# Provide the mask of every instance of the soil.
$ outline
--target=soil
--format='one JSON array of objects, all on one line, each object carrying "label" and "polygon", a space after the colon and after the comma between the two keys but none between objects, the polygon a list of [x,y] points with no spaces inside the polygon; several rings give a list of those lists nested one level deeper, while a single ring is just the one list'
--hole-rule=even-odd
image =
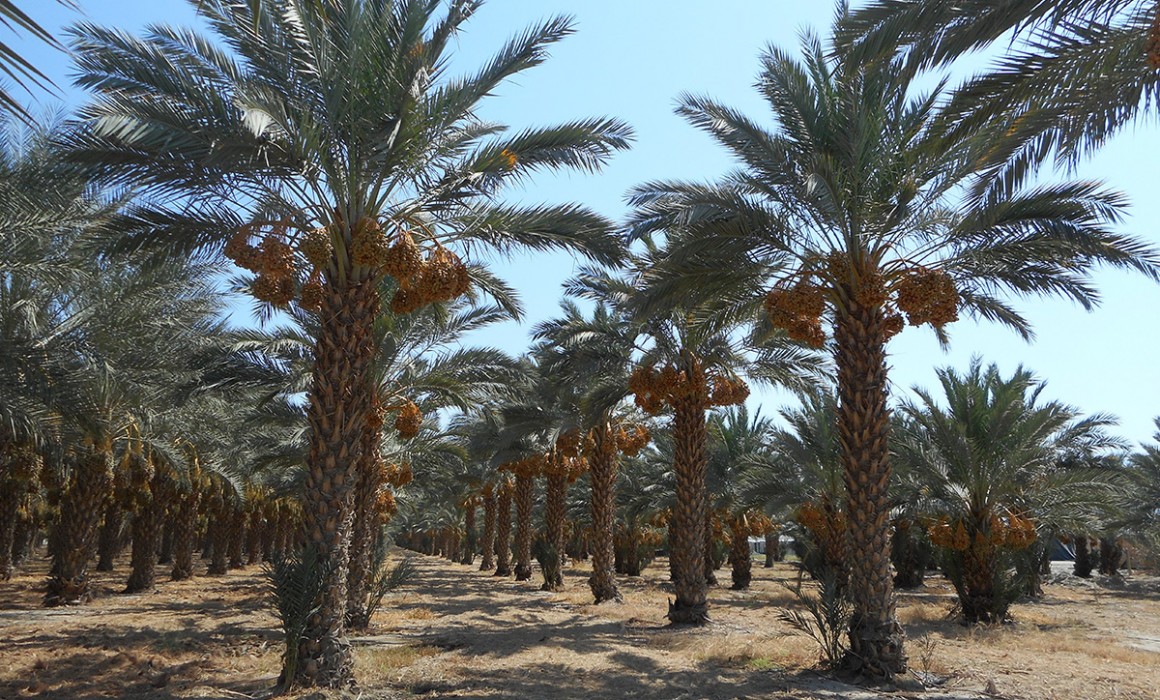
[{"label": "soil", "polygon": [[[1155,698],[1160,687],[1160,579],[1137,574],[1121,579],[1078,579],[1061,571],[1045,587],[1045,598],[1013,606],[1013,623],[989,628],[964,628],[946,616],[954,598],[946,582],[935,576],[917,592],[899,592],[899,616],[906,628],[913,675],[891,688],[861,688],[833,680],[820,670],[817,645],[782,622],[778,612],[798,605],[784,584],[797,579],[793,565],[755,566],[751,590],[711,589],[711,625],[696,630],[666,626],[667,562],[658,559],[638,578],[620,578],[625,603],[592,606],[583,561],[567,569],[564,593],[539,592],[537,580],[519,583],[434,557],[404,553],[415,558],[416,578],[386,599],[370,630],[353,638],[361,687],[354,693],[296,692],[298,698],[521,698],[563,700],[599,698],[730,699],[787,698],[972,700],[981,698],[1126,700]],[[0,671],[0,698],[158,698],[268,698],[280,666],[280,633],[258,567],[177,583],[165,581],[148,594],[121,595],[128,563],[124,558],[113,573],[94,575],[98,597],[83,608],[41,609],[46,562],[37,560],[0,588],[0,640],[9,660]],[[727,585],[728,568],[717,575]]]}]

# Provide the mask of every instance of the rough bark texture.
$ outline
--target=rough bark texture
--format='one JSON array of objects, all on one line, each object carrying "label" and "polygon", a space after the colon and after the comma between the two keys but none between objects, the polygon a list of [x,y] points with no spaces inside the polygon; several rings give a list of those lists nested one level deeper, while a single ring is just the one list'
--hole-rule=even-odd
[{"label": "rough bark texture", "polygon": [[1094,568],[1094,563],[1091,551],[1090,540],[1087,535],[1077,535],[1073,537],[1075,545],[1075,552],[1074,575],[1085,578],[1090,578]]},{"label": "rough bark texture", "polygon": [[707,586],[716,586],[718,582],[715,572],[718,567],[716,556],[717,539],[714,532],[713,523],[713,515],[711,510],[707,508],[706,512],[704,558],[704,576]]},{"label": "rough bark texture", "polygon": [[246,512],[242,501],[235,499],[231,504],[229,511],[228,569],[243,569],[245,564],[244,555],[244,548],[246,529]]},{"label": "rough bark texture", "polygon": [[843,664],[846,669],[872,679],[889,679],[906,671],[906,657],[903,647],[905,635],[896,617],[890,554],[890,507],[888,489],[891,471],[889,460],[889,411],[887,407],[887,380],[885,315],[881,307],[860,304],[848,289],[845,310],[838,309],[835,327],[836,359],[839,406],[837,424],[847,490],[848,548],[850,555],[849,587],[854,609],[849,633],[850,646]]},{"label": "rough bark texture", "polygon": [[568,481],[568,475],[562,466],[557,465],[555,469],[551,469],[546,476],[546,491],[544,517],[545,530],[544,537],[545,550],[542,565],[542,573],[544,581],[540,589],[548,591],[560,591],[564,589],[562,572],[565,544],[566,496]]},{"label": "rough bark texture", "polygon": [[497,524],[496,529],[495,550],[496,562],[495,575],[506,577],[512,575],[510,546],[512,521],[512,488],[510,483],[504,483],[498,489],[496,512]]},{"label": "rough bark texture", "polygon": [[98,561],[95,570],[103,572],[110,572],[114,570],[114,561],[119,552],[121,535],[124,519],[121,505],[118,499],[110,495],[105,504],[103,521],[100,529],[98,543]]},{"label": "rough bark texture", "polygon": [[490,571],[496,567],[495,560],[496,532],[497,528],[496,497],[493,485],[488,484],[483,487],[482,497],[484,513],[484,526],[481,547],[481,560],[480,571]]},{"label": "rough bark texture", "polygon": [[262,552],[262,539],[266,529],[264,525],[262,505],[260,501],[250,503],[246,515],[247,519],[246,528],[246,564],[251,565],[257,564],[261,560]]},{"label": "rough bark texture", "polygon": [[15,479],[0,479],[0,581],[5,581],[11,578],[13,571],[13,556],[17,525],[19,507],[25,488],[23,481]]},{"label": "rough bark texture", "polygon": [[477,542],[476,529],[476,505],[474,501],[469,501],[465,507],[465,539],[464,546],[459,559],[459,563],[466,565],[473,564]]},{"label": "rough bark texture", "polygon": [[197,514],[200,502],[201,490],[195,486],[179,493],[176,502],[173,518],[173,566],[170,579],[177,581],[193,578],[194,545],[197,533]]},{"label": "rough bark texture", "polygon": [[356,629],[368,628],[367,602],[372,571],[373,547],[377,518],[376,507],[378,494],[383,482],[379,462],[382,431],[368,426],[362,436],[362,448],[357,463],[353,521],[351,531],[347,592],[346,622],[349,627]]},{"label": "rough bark texture", "polygon": [[752,562],[748,539],[748,530],[745,526],[745,521],[741,518],[730,518],[731,542],[729,560],[731,567],[732,590],[744,590],[749,587],[752,577]]},{"label": "rough bark texture", "polygon": [[1123,567],[1124,563],[1124,556],[1122,548],[1114,537],[1100,537],[1099,542],[1100,554],[1099,571],[1101,575],[1110,576],[1118,575],[1119,569]]},{"label": "rough bark texture", "polygon": [[[705,624],[708,620],[707,584],[705,576],[707,504],[706,491],[706,438],[705,399],[696,392],[689,392],[673,400],[674,471],[676,478],[676,500],[670,532],[670,555],[674,577],[675,601],[669,604],[668,619],[675,624]],[[698,362],[685,370],[697,374],[703,383],[703,374]]]},{"label": "rough bark texture", "polygon": [[124,593],[133,593],[150,590],[154,587],[158,545],[160,540],[165,509],[165,478],[163,470],[155,467],[142,455],[134,460],[130,481],[137,485],[134,495],[134,511],[132,531],[131,571]]},{"label": "rough bark texture", "polygon": [[764,537],[765,543],[765,555],[764,568],[772,568],[775,562],[781,561],[782,557],[781,552],[779,533],[775,531],[776,532],[766,533]]},{"label": "rough bark texture", "polygon": [[931,558],[929,548],[924,545],[910,520],[905,518],[896,519],[892,540],[892,558],[895,570],[894,585],[902,589],[912,589],[924,586],[925,572]]},{"label": "rough bark texture", "polygon": [[618,459],[615,437],[610,424],[604,421],[594,432],[594,446],[589,466],[592,530],[590,541],[593,573],[588,581],[597,604],[609,601],[622,601],[621,596],[616,586],[614,537],[616,498],[615,486],[617,477]]},{"label": "rough bark texture", "polygon": [[994,547],[988,546],[980,548],[973,545],[961,553],[962,567],[962,584],[958,591],[960,604],[964,621],[968,624],[1000,622],[1006,618],[1008,604],[998,596],[995,590],[996,574],[996,551]]},{"label": "rough bark texture", "polygon": [[[11,563],[13,567],[20,567],[31,553],[34,539],[38,531],[38,525],[35,518],[27,512],[19,516],[15,530],[13,546],[11,552]],[[26,510],[29,506],[27,493],[25,498]]]},{"label": "rough bark texture", "polygon": [[[161,538],[157,563],[158,565],[173,564],[173,559],[174,529],[172,517],[165,519]],[[171,506],[176,507],[176,502]],[[173,516],[174,512],[169,514]]]},{"label": "rough bark texture", "polygon": [[304,500],[304,531],[307,545],[320,556],[327,577],[318,613],[309,619],[299,647],[295,685],[341,688],[353,684],[353,655],[345,631],[350,532],[356,471],[369,413],[372,409],[369,370],[374,356],[373,325],[380,306],[375,281],[328,285],[319,314],[321,325],[314,349],[315,362],[309,399],[308,422],[311,427]]},{"label": "rough bark texture", "polygon": [[231,525],[228,505],[222,484],[213,484],[213,491],[208,504],[207,542],[210,550],[210,561],[207,567],[206,576],[217,576],[226,574],[228,569],[228,559]]},{"label": "rough bark texture", "polygon": [[531,559],[532,513],[534,502],[534,479],[529,475],[517,475],[515,481],[516,528],[515,537],[515,577],[517,581],[529,580],[532,575]]},{"label": "rough bark texture", "polygon": [[53,538],[53,560],[45,600],[46,607],[84,602],[92,598],[87,567],[95,552],[101,515],[112,483],[112,459],[109,449],[91,446],[83,449],[75,464],[69,486],[62,500],[60,520]]}]

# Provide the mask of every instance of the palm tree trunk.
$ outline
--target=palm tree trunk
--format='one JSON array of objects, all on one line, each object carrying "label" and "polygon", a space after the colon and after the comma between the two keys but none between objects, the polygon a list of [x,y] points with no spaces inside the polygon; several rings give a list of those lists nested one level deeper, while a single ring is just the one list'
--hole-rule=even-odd
[{"label": "palm tree trunk", "polygon": [[566,516],[566,495],[568,480],[566,469],[562,464],[553,464],[546,475],[545,522],[545,554],[542,564],[542,573],[544,580],[541,589],[547,591],[562,591],[564,587],[562,572],[562,566],[564,551],[564,527]]},{"label": "palm tree trunk", "polygon": [[716,551],[717,541],[714,530],[713,523],[713,514],[710,509],[706,509],[705,540],[704,576],[707,586],[716,586],[718,583],[715,573],[717,568]]},{"label": "palm tree trunk", "polygon": [[495,575],[505,577],[512,575],[510,548],[512,520],[512,485],[506,481],[499,486],[496,513],[497,521],[495,547],[496,563]]},{"label": "palm tree trunk", "polygon": [[326,579],[318,613],[310,618],[300,643],[294,685],[339,688],[353,683],[353,659],[350,644],[345,635],[348,566],[353,493],[356,482],[356,470],[372,402],[370,368],[375,352],[372,327],[379,313],[380,303],[375,280],[366,280],[359,283],[336,283],[327,285],[319,315],[321,326],[314,350],[315,363],[307,416],[311,427],[304,500],[304,529],[307,545],[316,551]]},{"label": "palm tree trunk", "polygon": [[493,484],[486,484],[482,491],[482,496],[484,512],[484,525],[482,546],[482,559],[479,571],[489,571],[495,569],[495,556],[497,521],[495,490]]},{"label": "palm tree trunk", "polygon": [[0,480],[0,581],[6,581],[10,579],[13,573],[13,556],[19,508],[25,489],[23,481],[6,478]]},{"label": "palm tree trunk", "polygon": [[173,559],[174,528],[172,519],[167,519],[164,523],[160,543],[157,564],[159,565],[172,564]]},{"label": "palm tree trunk", "polygon": [[245,535],[246,513],[243,502],[239,499],[233,499],[230,504],[228,511],[229,524],[228,537],[228,569],[239,569],[244,568],[243,546],[245,541]]},{"label": "palm tree trunk", "polygon": [[749,587],[752,577],[752,562],[748,538],[748,531],[745,520],[740,517],[730,517],[730,528],[731,544],[729,556],[731,567],[732,590],[744,590]]},{"label": "palm tree trunk", "polygon": [[99,534],[97,571],[110,572],[114,570],[114,560],[119,553],[122,527],[124,519],[121,504],[111,493],[105,503],[104,518]]},{"label": "palm tree trunk", "polygon": [[1119,571],[1123,564],[1123,551],[1115,537],[1100,537],[1099,542],[1100,552],[1099,571],[1101,575],[1110,576],[1118,575]]},{"label": "palm tree trunk", "polygon": [[[695,392],[689,392],[673,400],[674,471],[676,478],[676,501],[670,531],[670,555],[674,577],[675,601],[669,604],[668,619],[675,624],[705,624],[708,620],[707,582],[705,577],[707,505],[706,490],[706,447],[707,437],[704,399]],[[690,375],[695,373],[701,377],[691,377],[693,381],[704,380],[699,364],[694,362]]]},{"label": "palm tree trunk", "polygon": [[835,325],[835,357],[838,379],[838,429],[847,493],[849,588],[854,609],[850,627],[850,646],[843,663],[847,668],[867,677],[889,679],[906,671],[905,635],[897,620],[890,559],[889,486],[891,471],[889,460],[889,411],[887,407],[887,380],[885,316],[881,307],[860,305],[853,293],[847,293],[847,309],[838,309]]},{"label": "palm tree trunk", "polygon": [[356,470],[357,480],[354,497],[354,510],[350,546],[350,559],[347,580],[347,597],[346,620],[348,626],[355,629],[366,629],[369,625],[367,600],[372,572],[374,530],[378,522],[376,505],[379,491],[382,485],[382,475],[379,462],[379,447],[382,435],[382,431],[368,426],[362,437],[362,448]]},{"label": "palm tree trunk", "polygon": [[465,506],[465,542],[459,563],[466,565],[472,565],[474,561],[475,550],[477,545],[476,526],[476,502],[470,499]]},{"label": "palm tree trunk", "polygon": [[895,570],[894,585],[899,588],[906,589],[918,588],[924,585],[925,573],[928,562],[928,558],[919,539],[919,529],[914,527],[908,518],[896,518],[892,541],[892,554]]},{"label": "palm tree trunk", "polygon": [[996,549],[990,545],[977,546],[973,543],[962,554],[962,588],[960,592],[960,603],[964,621],[968,624],[1001,622],[1005,617],[1008,603],[999,597],[995,589]]},{"label": "palm tree trunk", "polygon": [[[124,593],[133,593],[150,590],[154,587],[158,545],[165,508],[165,477],[163,470],[148,464],[144,457],[139,457],[140,462],[152,467],[151,474],[147,472],[134,475],[131,481],[139,485],[135,500],[135,513],[132,524],[131,572]],[[143,483],[148,473],[148,483]]]},{"label": "palm tree trunk", "polygon": [[780,540],[779,532],[775,531],[764,534],[765,546],[765,557],[764,568],[772,568],[775,562],[781,561]]},{"label": "palm tree trunk", "polygon": [[534,481],[531,475],[517,473],[515,482],[516,529],[515,536],[515,577],[518,582],[530,579],[532,575],[531,559],[532,513],[534,502]]},{"label": "palm tree trunk", "polygon": [[210,487],[212,492],[206,505],[208,519],[203,554],[208,549],[210,553],[209,562],[206,572],[206,576],[217,576],[224,575],[228,569],[228,544],[230,528],[226,496],[223,492],[224,484],[213,482]]},{"label": "palm tree trunk", "polygon": [[1091,554],[1090,538],[1085,534],[1073,535],[1073,540],[1075,544],[1075,554],[1074,575],[1085,578],[1090,578],[1094,567],[1094,563]]},{"label": "palm tree trunk", "polygon": [[260,539],[261,553],[262,562],[270,562],[274,561],[278,522],[278,508],[277,501],[269,500],[262,505],[262,530]]},{"label": "palm tree trunk", "polygon": [[615,437],[609,422],[603,422],[594,432],[594,447],[590,462],[589,480],[590,478],[592,531],[591,539],[592,573],[589,584],[597,604],[609,601],[621,602],[622,598],[617,588],[615,574],[614,529],[615,525],[616,493],[615,489],[618,466]]},{"label": "palm tree trunk", "polygon": [[95,552],[101,515],[113,480],[111,450],[106,448],[88,447],[76,461],[71,481],[61,503],[61,515],[54,538],[53,561],[44,602],[47,607],[84,602],[92,599],[87,567]]},{"label": "palm tree trunk", "polygon": [[27,492],[24,501],[25,505],[24,513],[19,516],[16,524],[11,552],[11,566],[16,567],[21,566],[25,560],[30,555],[34,539],[38,531],[35,517],[31,512],[31,506]]},{"label": "palm tree trunk", "polygon": [[252,501],[247,512],[246,543],[247,565],[255,565],[262,559],[262,541],[265,530],[263,518],[263,501]]},{"label": "palm tree trunk", "polygon": [[201,489],[196,485],[192,485],[189,489],[178,493],[173,520],[173,566],[170,578],[175,581],[185,580],[194,577],[194,548],[197,537],[197,516],[201,498]]}]

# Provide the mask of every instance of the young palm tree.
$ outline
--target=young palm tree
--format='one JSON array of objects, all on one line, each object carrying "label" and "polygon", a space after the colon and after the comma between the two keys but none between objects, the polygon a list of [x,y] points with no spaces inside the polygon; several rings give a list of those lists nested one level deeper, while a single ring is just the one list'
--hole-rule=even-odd
[{"label": "young palm tree", "polygon": [[1130,490],[1134,495],[1127,509],[1127,516],[1122,524],[1126,532],[1135,540],[1143,543],[1153,551],[1160,551],[1160,417],[1155,420],[1157,431],[1153,436],[1153,444],[1143,445],[1140,451],[1131,455],[1129,459]]},{"label": "young palm tree", "polygon": [[104,164],[113,181],[147,188],[158,205],[140,214],[146,233],[128,240],[127,246],[163,240],[176,255],[229,243],[227,253],[241,265],[260,273],[252,287],[256,297],[281,306],[297,298],[320,317],[308,407],[311,433],[306,490],[307,542],[321,554],[328,576],[320,614],[311,618],[293,683],[340,687],[352,679],[351,647],[343,639],[351,495],[366,422],[372,410],[373,325],[379,309],[379,283],[388,273],[400,283],[390,305],[400,314],[462,293],[475,282],[459,258],[468,245],[575,249],[609,263],[621,255],[608,221],[576,205],[513,206],[497,202],[499,187],[543,169],[597,169],[630,139],[628,127],[611,119],[591,119],[509,135],[476,117],[479,102],[507,78],[544,62],[547,47],[572,32],[568,19],[551,19],[516,37],[479,71],[460,80],[447,75],[450,46],[465,21],[481,6],[479,0],[366,0],[322,4],[311,0],[196,0],[192,3],[214,31],[213,39],[170,27],[154,27],[141,39],[85,23],[73,30],[80,84],[98,94],[82,116],[86,129],[74,142],[78,159]]},{"label": "young palm tree", "polygon": [[666,232],[671,254],[651,273],[663,294],[693,300],[713,298],[735,305],[764,295],[769,320],[805,344],[831,347],[837,370],[838,428],[848,495],[850,586],[854,604],[847,666],[873,678],[890,678],[906,669],[902,630],[896,619],[889,555],[889,423],[886,342],[906,325],[932,324],[939,332],[961,312],[1005,323],[1028,337],[1028,323],[998,293],[1063,295],[1090,307],[1095,299],[1087,274],[1099,262],[1156,275],[1156,256],[1140,242],[1110,233],[1106,225],[1115,218],[1121,199],[1091,183],[1051,184],[982,201],[961,199],[962,186],[973,184],[981,158],[992,145],[995,126],[947,135],[939,128],[941,93],[919,94],[900,58],[854,59],[839,49],[827,52],[816,38],[806,37],[802,61],[775,47],[765,53],[758,88],[774,112],[774,132],[707,98],[685,95],[678,110],[695,126],[708,132],[741,163],[718,184],[649,183],[634,190],[633,235]]},{"label": "young palm tree", "polygon": [[993,364],[985,369],[977,357],[963,375],[947,368],[938,371],[946,408],[931,394],[916,388],[918,402],[903,404],[910,431],[898,441],[899,459],[923,474],[923,508],[928,518],[939,518],[931,530],[931,540],[948,551],[944,561],[958,592],[962,618],[969,624],[1004,620],[1010,603],[1023,591],[1007,568],[1014,565],[1010,553],[1030,546],[1037,538],[1037,532],[1065,531],[1107,520],[1114,500],[1107,472],[1081,467],[1077,454],[1096,455],[1122,449],[1123,443],[1105,432],[1115,421],[1102,414],[1081,419],[1075,409],[1058,402],[1042,402],[1037,398],[1045,385],[1021,367],[1006,379]]},{"label": "young palm tree", "polygon": [[763,454],[771,450],[773,423],[756,412],[752,417],[743,405],[715,412],[709,417],[708,488],[713,509],[723,517],[730,533],[730,547],[729,558],[733,590],[743,590],[749,587],[751,576],[750,536],[764,535],[769,522],[763,511],[747,501],[745,473],[756,463],[761,463]]},{"label": "young palm tree", "polygon": [[831,580],[842,590],[848,582],[844,473],[837,429],[837,397],[831,389],[817,387],[798,394],[802,406],[782,410],[780,414],[785,426],[773,430],[769,440],[770,450],[753,452],[740,476],[741,501],[764,510],[771,517],[784,521],[795,520],[800,533],[795,538],[806,547],[800,564],[816,581]]}]

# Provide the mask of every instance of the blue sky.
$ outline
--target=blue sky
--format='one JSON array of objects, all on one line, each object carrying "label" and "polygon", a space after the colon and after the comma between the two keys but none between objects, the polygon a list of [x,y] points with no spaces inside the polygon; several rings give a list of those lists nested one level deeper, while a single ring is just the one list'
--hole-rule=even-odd
[{"label": "blue sky", "polygon": [[[778,0],[539,0],[535,2],[492,0],[471,20],[459,43],[455,62],[464,72],[478,65],[508,37],[529,24],[553,14],[573,14],[578,33],[553,47],[550,61],[505,86],[485,107],[483,116],[515,126],[543,125],[591,115],[612,115],[628,121],[637,131],[637,143],[598,175],[573,174],[539,179],[513,195],[531,201],[579,201],[619,221],[627,210],[622,199],[629,188],[642,181],[665,178],[711,180],[731,166],[724,153],[671,112],[681,92],[705,93],[768,124],[768,113],[753,89],[760,51],[770,43],[793,49],[804,27],[825,34],[833,12],[831,3]],[[1090,412],[1109,412],[1121,417],[1120,434],[1134,441],[1149,439],[1160,407],[1153,397],[1160,386],[1160,367],[1151,357],[1160,336],[1153,324],[1160,306],[1160,287],[1138,276],[1102,271],[1095,280],[1105,299],[1095,312],[1087,313],[1070,302],[1026,300],[1016,304],[1034,324],[1038,339],[1029,345],[1005,329],[964,320],[951,327],[952,347],[944,354],[928,330],[910,328],[890,344],[892,379],[898,396],[916,384],[933,387],[935,366],[963,368],[975,353],[1009,371],[1021,363],[1049,381],[1046,394]],[[1128,129],[1078,168],[1075,177],[1100,179],[1128,195],[1132,205],[1122,229],[1160,245],[1160,179],[1155,176],[1155,157],[1160,151],[1160,130],[1152,120]],[[556,313],[560,282],[572,273],[576,264],[564,255],[534,255],[497,262],[498,271],[521,290],[528,314],[524,327],[509,325],[485,331],[478,339],[516,353],[526,346],[527,327]],[[79,0],[86,18],[135,32],[148,23],[192,24],[195,16],[185,0]],[[68,58],[44,46],[13,39],[29,59],[63,87],[67,104],[78,105],[85,97],[70,87]],[[79,16],[45,0],[27,0],[18,4],[56,33]],[[764,392],[755,397],[768,413],[776,411],[784,397]]]}]

